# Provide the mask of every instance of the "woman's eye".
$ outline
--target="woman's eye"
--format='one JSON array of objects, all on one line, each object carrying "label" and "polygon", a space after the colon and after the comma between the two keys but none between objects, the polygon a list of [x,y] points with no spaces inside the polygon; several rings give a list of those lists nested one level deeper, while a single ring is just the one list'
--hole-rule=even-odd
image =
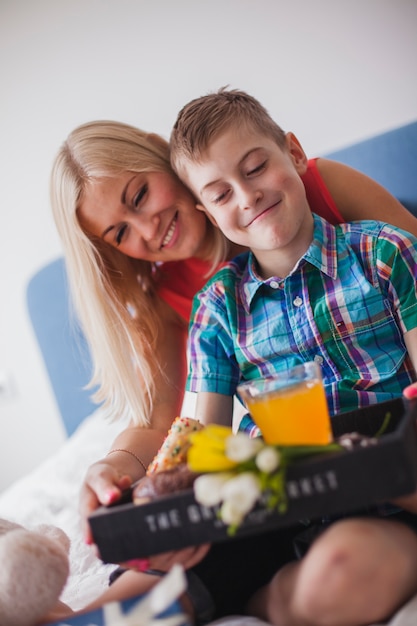
[{"label": "woman's eye", "polygon": [[146,193],[147,193],[148,188],[149,187],[145,184],[133,198],[133,204],[135,207],[139,207],[138,206]]},{"label": "woman's eye", "polygon": [[123,238],[127,228],[127,225],[124,225],[117,231],[115,241],[116,239],[116,245],[119,246],[122,242]]}]

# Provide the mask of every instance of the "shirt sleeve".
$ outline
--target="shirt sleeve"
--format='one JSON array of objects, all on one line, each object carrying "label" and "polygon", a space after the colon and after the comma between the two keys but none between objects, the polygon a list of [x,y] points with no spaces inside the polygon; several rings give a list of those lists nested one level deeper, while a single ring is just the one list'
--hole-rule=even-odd
[{"label": "shirt sleeve", "polygon": [[224,296],[224,289],[220,280],[208,284],[194,299],[189,331],[188,344],[189,374],[187,382],[187,390],[194,392],[211,392],[234,396],[240,377],[240,371],[236,361],[230,322]]},{"label": "shirt sleeve", "polygon": [[405,231],[385,225],[381,231],[378,239],[377,254],[377,267],[379,278],[382,282],[392,304],[394,312],[403,333],[417,327],[417,238]]}]

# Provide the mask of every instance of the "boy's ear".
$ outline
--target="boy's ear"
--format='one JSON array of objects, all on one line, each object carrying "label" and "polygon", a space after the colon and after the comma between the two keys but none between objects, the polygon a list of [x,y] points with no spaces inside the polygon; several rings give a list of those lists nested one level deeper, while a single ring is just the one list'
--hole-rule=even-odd
[{"label": "boy's ear", "polygon": [[197,209],[205,213],[205,214],[210,221],[214,226],[218,228],[217,222],[216,221],[214,217],[208,212],[202,204],[197,203],[196,206]]},{"label": "boy's ear", "polygon": [[296,137],[291,131],[286,134],[286,139],[287,149],[293,162],[296,169],[299,175],[302,175],[306,172],[308,160],[306,155],[300,143]]}]

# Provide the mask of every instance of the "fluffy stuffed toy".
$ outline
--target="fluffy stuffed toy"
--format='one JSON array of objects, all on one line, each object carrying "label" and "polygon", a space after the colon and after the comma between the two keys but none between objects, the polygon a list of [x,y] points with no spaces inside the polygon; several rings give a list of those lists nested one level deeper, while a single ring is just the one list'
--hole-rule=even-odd
[{"label": "fluffy stuffed toy", "polygon": [[28,530],[17,524],[1,519],[0,520],[0,626],[33,626],[41,621],[56,605],[69,575],[69,539],[62,530],[51,526],[40,526],[33,530]]}]

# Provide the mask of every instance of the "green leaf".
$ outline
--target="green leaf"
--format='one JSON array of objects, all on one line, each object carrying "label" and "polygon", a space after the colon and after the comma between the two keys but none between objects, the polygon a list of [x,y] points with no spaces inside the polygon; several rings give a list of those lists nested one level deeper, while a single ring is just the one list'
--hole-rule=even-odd
[{"label": "green leaf", "polygon": [[378,430],[376,434],[373,436],[376,438],[381,436],[386,430],[388,426],[392,416],[390,412],[386,412],[383,422],[381,426]]}]

